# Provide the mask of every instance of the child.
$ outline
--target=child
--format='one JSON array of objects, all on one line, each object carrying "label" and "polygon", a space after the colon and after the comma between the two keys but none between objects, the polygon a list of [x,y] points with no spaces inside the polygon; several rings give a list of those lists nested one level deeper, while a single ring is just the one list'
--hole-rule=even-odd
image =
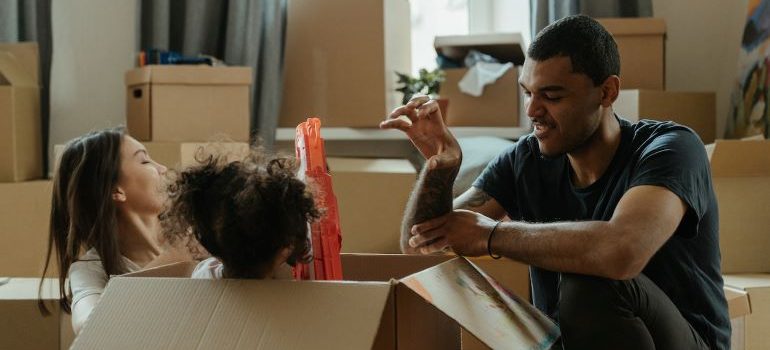
[{"label": "child", "polygon": [[225,157],[210,156],[202,164],[182,171],[169,187],[170,204],[163,219],[165,233],[169,240],[184,239],[192,235],[213,257],[200,262],[192,273],[192,278],[251,278],[255,279],[274,278],[298,262],[307,263],[311,258],[308,237],[308,222],[319,218],[319,213],[305,184],[295,176],[296,167],[293,159],[261,156],[259,151],[253,150],[246,159],[228,163]]}]

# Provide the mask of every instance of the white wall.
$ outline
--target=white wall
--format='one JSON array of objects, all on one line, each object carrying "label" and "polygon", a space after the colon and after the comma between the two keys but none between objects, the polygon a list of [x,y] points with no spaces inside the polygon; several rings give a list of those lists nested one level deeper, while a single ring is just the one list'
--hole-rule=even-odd
[{"label": "white wall", "polygon": [[125,124],[125,92],[123,77],[125,71],[135,66],[135,53],[137,49],[138,17],[138,1],[67,0],[52,2],[53,53],[51,79],[51,113],[49,157],[55,144],[59,144],[88,131]]},{"label": "white wall", "polygon": [[653,16],[666,19],[667,29],[666,52],[666,89],[673,91],[715,91],[717,103],[717,138],[723,137],[730,104],[730,97],[738,72],[738,57],[743,29],[745,22],[748,0],[735,0],[731,1],[717,0],[653,0]]}]

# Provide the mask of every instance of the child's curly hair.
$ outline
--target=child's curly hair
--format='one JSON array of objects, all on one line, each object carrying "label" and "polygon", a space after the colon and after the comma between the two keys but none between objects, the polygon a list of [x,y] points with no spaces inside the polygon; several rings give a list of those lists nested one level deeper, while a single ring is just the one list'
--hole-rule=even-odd
[{"label": "child's curly hair", "polygon": [[223,261],[225,277],[244,278],[262,278],[269,273],[277,254],[284,248],[292,249],[287,262],[292,267],[298,262],[308,263],[310,259],[308,233],[308,224],[321,216],[304,182],[295,177],[296,165],[294,159],[265,156],[259,149],[253,148],[247,158],[229,163],[227,157],[210,155],[204,158],[199,150],[196,158],[200,164],[171,175],[175,178],[169,186],[169,203],[162,217],[164,235],[170,242],[180,238],[189,242],[191,235],[212,255]]}]

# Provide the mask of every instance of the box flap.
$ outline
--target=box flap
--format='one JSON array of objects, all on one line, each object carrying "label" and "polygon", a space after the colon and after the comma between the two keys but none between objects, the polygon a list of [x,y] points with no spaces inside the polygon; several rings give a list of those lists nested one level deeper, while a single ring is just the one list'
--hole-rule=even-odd
[{"label": "box flap", "polygon": [[[763,141],[751,140],[717,140],[710,151],[710,158],[712,177],[759,177],[770,176],[770,141],[762,140]],[[707,154],[710,150],[707,146]]]},{"label": "box flap", "polygon": [[198,263],[197,261],[184,261],[164,265],[139,271],[129,273],[118,276],[120,277],[172,277],[189,278]]},{"label": "box flap", "polygon": [[0,85],[7,85],[25,87],[36,87],[38,86],[32,75],[26,70],[21,62],[13,55],[7,52],[0,51]]},{"label": "box flap", "polygon": [[115,278],[110,281],[100,301],[73,345],[72,349],[215,349],[336,349],[340,348],[363,349],[371,348],[392,286],[388,283],[376,282],[367,283],[258,280],[216,280],[149,278]]},{"label": "box flap", "polygon": [[555,342],[560,334],[559,328],[548,318],[527,302],[508,292],[466,259],[456,258],[436,266],[409,276],[401,280],[403,284],[457,322],[463,327],[491,348],[549,349]]},{"label": "box flap", "polygon": [[439,53],[454,60],[462,62],[469,51],[473,49],[489,55],[497,59],[502,63],[511,62],[515,65],[522,65],[525,57],[524,53],[526,49],[521,33],[492,33],[489,34],[453,35],[449,36],[436,36],[434,40],[434,47],[437,53]]},{"label": "box flap", "polygon": [[127,86],[150,83],[155,84],[207,85],[250,85],[252,81],[252,71],[250,67],[214,67],[203,65],[150,65],[130,70],[125,73],[125,82]]},{"label": "box flap", "polygon": [[354,158],[339,158],[329,157],[327,160],[329,168],[332,173],[339,172],[356,172],[379,173],[388,173],[415,174],[418,172],[409,161],[404,159],[384,159]]},{"label": "box flap", "polygon": [[0,277],[0,286],[5,284],[9,282],[10,278],[6,277]]},{"label": "box flap", "polygon": [[15,42],[13,43],[0,43],[0,52],[8,52],[15,56],[21,65],[36,84],[39,82],[39,70],[40,72],[39,61],[38,46],[37,42]]},{"label": "box flap", "polygon": [[724,289],[725,296],[727,300],[730,320],[732,319],[747,315],[751,313],[751,308],[750,306],[748,293],[746,291],[731,287],[727,286]]},{"label": "box flap", "polygon": [[665,20],[661,18],[651,18],[600,18],[596,19],[614,36],[621,35],[639,35],[664,34],[666,30]]}]

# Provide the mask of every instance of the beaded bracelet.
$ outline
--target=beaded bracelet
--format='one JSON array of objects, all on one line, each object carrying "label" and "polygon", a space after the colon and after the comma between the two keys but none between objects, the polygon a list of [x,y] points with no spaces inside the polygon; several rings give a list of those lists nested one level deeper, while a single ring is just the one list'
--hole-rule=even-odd
[{"label": "beaded bracelet", "polygon": [[502,221],[497,221],[490,232],[488,236],[488,240],[487,245],[488,255],[494,259],[500,259],[501,257],[500,255],[496,255],[492,253],[491,246],[491,242],[493,235],[495,232],[497,228]]}]

